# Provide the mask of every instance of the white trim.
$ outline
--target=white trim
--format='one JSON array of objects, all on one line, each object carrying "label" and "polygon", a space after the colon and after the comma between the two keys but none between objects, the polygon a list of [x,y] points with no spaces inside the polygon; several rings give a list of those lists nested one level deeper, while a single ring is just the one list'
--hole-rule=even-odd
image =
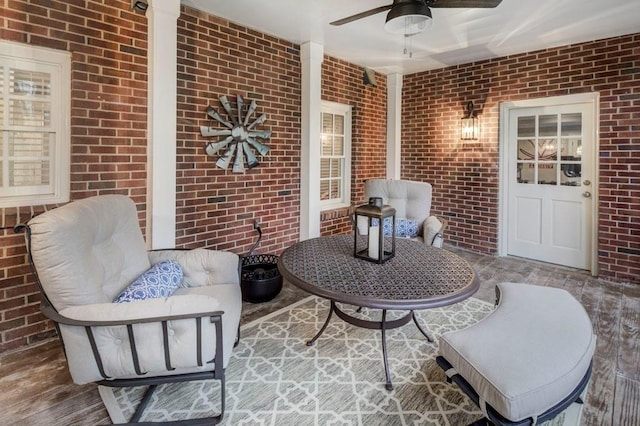
[{"label": "white trim", "polygon": [[[11,60],[16,60],[22,62],[29,62],[55,70],[51,75],[52,90],[51,97],[52,109],[51,126],[50,131],[56,135],[55,153],[51,155],[51,163],[53,179],[53,186],[50,194],[40,194],[20,195],[0,197],[0,208],[11,207],[53,204],[69,202],[70,196],[70,167],[71,143],[70,138],[71,118],[71,53],[69,52],[0,40],[0,56],[4,56]],[[9,114],[7,109],[4,114]]]},{"label": "white trim", "polygon": [[177,148],[176,138],[177,72],[177,19],[180,14],[180,0],[152,0],[147,10],[148,24],[148,151],[147,245],[152,249],[171,248],[175,247],[176,229],[176,162]]},{"label": "white trim", "polygon": [[[326,112],[336,115],[342,115],[344,118],[344,139],[343,143],[344,149],[344,173],[342,177],[343,181],[342,190],[342,201],[336,200],[320,200],[320,207],[321,211],[326,211],[351,206],[351,170],[352,164],[351,160],[352,146],[352,106],[344,104],[328,101],[321,101],[320,113]],[[319,158],[321,158],[321,149],[320,138],[315,142],[318,146]],[[319,187],[320,181],[320,176],[315,184]]]},{"label": "white trim", "polygon": [[403,75],[398,73],[387,74],[387,147],[386,170],[386,175],[388,179],[401,179],[401,149],[402,99]]},{"label": "white trim", "polygon": [[317,150],[320,137],[321,125],[320,121],[322,64],[324,57],[324,49],[322,45],[312,42],[301,44],[300,51],[302,77],[301,110],[301,168],[300,191],[300,241],[320,236],[320,190],[319,185],[320,167]]},{"label": "white trim", "polygon": [[600,96],[598,92],[590,92],[578,94],[504,102],[500,102],[499,156],[500,166],[499,183],[498,256],[507,256],[508,196],[508,166],[507,149],[509,126],[507,117],[512,109],[523,108],[553,106],[584,103],[592,104],[593,112],[593,130],[592,159],[593,179],[592,204],[591,261],[591,275],[598,276],[598,242],[599,170],[599,104]]}]

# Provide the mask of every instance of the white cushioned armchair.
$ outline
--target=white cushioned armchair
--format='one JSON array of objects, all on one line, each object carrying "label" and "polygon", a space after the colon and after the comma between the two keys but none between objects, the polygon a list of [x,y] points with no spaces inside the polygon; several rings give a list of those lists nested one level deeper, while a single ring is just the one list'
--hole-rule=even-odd
[{"label": "white cushioned armchair", "polygon": [[429,183],[405,180],[379,179],[370,179],[365,182],[365,199],[367,200],[371,197],[379,197],[383,198],[383,204],[392,206],[396,211],[396,218],[415,220],[418,224],[418,235],[416,239],[436,247],[442,247],[444,239],[444,232],[446,225],[445,219],[430,215],[432,192],[432,187]]},{"label": "white cushioned armchair", "polygon": [[[139,225],[136,205],[126,196],[106,195],[75,201],[32,218],[26,226],[30,259],[43,295],[41,311],[55,322],[62,341],[73,381],[79,384],[94,382],[108,386],[126,386],[149,385],[148,397],[159,383],[207,379],[221,380],[221,412],[209,420],[218,423],[224,413],[224,372],[237,338],[242,303],[239,281],[239,257],[233,253],[200,249],[147,251]],[[184,275],[183,286],[167,297],[133,301],[128,303],[113,303],[114,298],[133,281],[155,264],[173,258],[181,267]],[[146,396],[131,421],[137,421],[144,410]]]}]

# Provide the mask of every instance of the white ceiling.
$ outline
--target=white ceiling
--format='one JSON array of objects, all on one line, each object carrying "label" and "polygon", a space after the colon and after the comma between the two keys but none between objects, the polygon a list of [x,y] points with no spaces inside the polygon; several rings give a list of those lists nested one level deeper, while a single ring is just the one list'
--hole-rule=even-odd
[{"label": "white ceiling", "polygon": [[[495,9],[432,9],[433,24],[423,32],[405,41],[403,36],[388,33],[384,31],[385,12],[341,26],[330,26],[329,22],[380,6],[391,4],[391,0],[181,0],[184,4],[231,21],[298,44],[311,41],[324,45],[324,53],[384,73],[398,73],[405,74],[562,45],[640,32],[640,0],[505,0]],[[411,59],[404,51],[405,47],[413,53]]]}]

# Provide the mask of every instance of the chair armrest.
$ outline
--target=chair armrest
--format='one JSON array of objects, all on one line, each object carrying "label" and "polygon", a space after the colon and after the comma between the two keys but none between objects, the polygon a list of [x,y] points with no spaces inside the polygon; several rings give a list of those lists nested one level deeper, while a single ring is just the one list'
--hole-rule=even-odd
[{"label": "chair armrest", "polygon": [[[200,295],[179,295],[161,299],[152,299],[127,303],[104,303],[70,307],[57,312],[45,301],[41,304],[42,312],[58,324],[58,330],[63,343],[73,381],[80,384],[95,381],[137,377],[162,375],[179,367],[201,367],[212,362],[216,366],[224,365],[223,328],[223,311],[217,310],[219,303],[214,297]],[[224,369],[216,368],[216,375],[221,374]]]},{"label": "chair armrest", "polygon": [[220,251],[197,248],[199,249],[187,250],[171,249],[167,250],[149,251],[148,255],[150,263],[153,264],[166,260],[175,260],[181,265],[184,275],[184,284],[189,287],[199,287],[220,284],[239,284],[240,278],[241,263],[240,258],[237,254],[226,251]]},{"label": "chair armrest", "polygon": [[447,221],[443,218],[436,216],[431,216],[424,221],[423,228],[424,242],[435,247],[442,247],[444,240],[444,232],[447,225]]},{"label": "chair armrest", "polygon": [[48,304],[43,301],[41,308],[43,314],[54,321],[64,325],[89,327],[98,326],[113,326],[168,321],[193,318],[220,316],[224,313],[219,307],[219,302],[214,298],[202,295],[179,295],[166,298],[151,299],[127,303],[107,303],[83,305],[66,308],[58,313]]}]

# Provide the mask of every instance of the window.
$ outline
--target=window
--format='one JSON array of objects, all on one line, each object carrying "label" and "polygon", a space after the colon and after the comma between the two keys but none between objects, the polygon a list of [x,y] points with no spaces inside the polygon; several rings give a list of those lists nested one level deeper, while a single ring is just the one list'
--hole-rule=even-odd
[{"label": "window", "polygon": [[0,207],[11,207],[59,203],[69,201],[69,137],[70,54],[21,44],[0,41]]},{"label": "window", "polygon": [[350,205],[351,145],[351,106],[327,102],[323,102],[321,109],[321,127],[320,162],[320,194],[322,211]]},{"label": "window", "polygon": [[519,116],[517,124],[517,182],[521,184],[537,185],[566,186],[581,186],[582,160],[582,113],[566,113]]}]

